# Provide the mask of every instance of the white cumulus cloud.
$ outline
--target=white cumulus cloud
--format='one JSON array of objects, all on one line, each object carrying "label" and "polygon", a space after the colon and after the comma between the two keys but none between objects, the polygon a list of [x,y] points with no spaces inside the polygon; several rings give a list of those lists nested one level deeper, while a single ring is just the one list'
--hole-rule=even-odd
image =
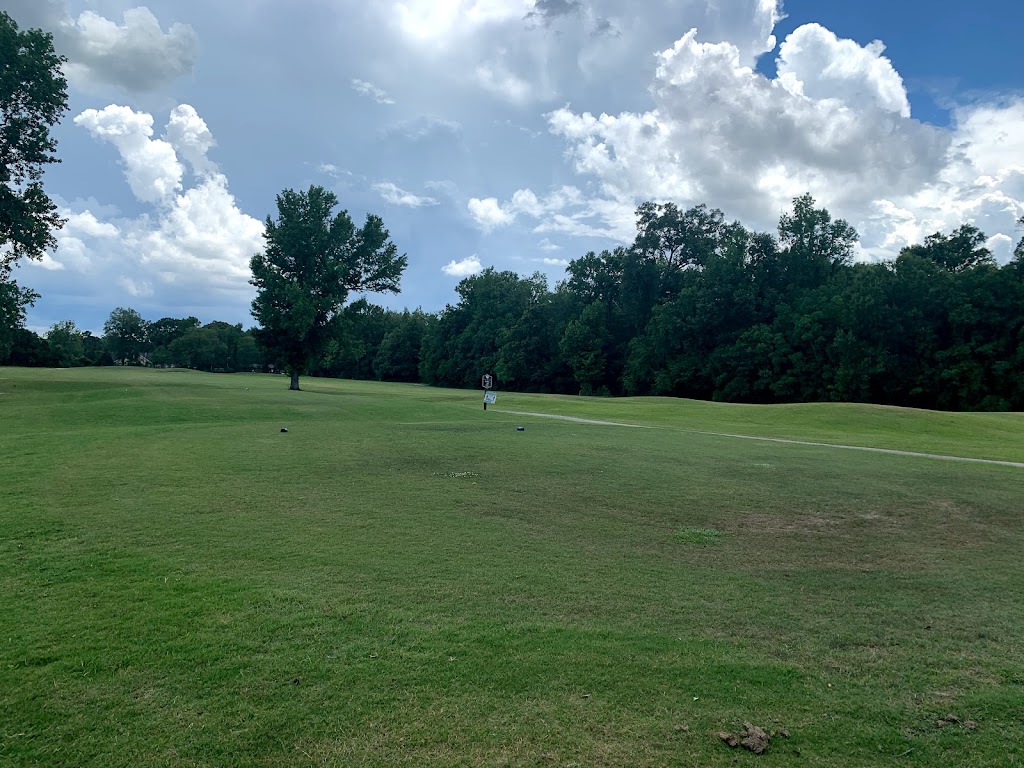
[{"label": "white cumulus cloud", "polygon": [[517,104],[524,104],[538,95],[533,85],[525,79],[512,72],[502,63],[480,65],[476,70],[477,81],[484,89],[510,102]]},{"label": "white cumulus cloud", "polygon": [[117,283],[126,293],[135,298],[147,298],[153,295],[154,292],[151,283],[144,281],[137,281],[127,277],[123,276],[117,279]]},{"label": "white cumulus cloud", "polygon": [[381,182],[373,185],[373,189],[378,192],[385,201],[394,205],[415,208],[438,205],[439,201],[435,198],[417,195],[402,189],[391,182]]},{"label": "white cumulus cloud", "polygon": [[463,278],[477,274],[484,269],[478,257],[474,255],[458,261],[453,260],[442,268],[442,272],[450,276]]},{"label": "white cumulus cloud", "polygon": [[[632,209],[624,212],[608,201],[587,199],[581,190],[575,187],[563,185],[540,199],[531,189],[518,189],[507,203],[502,204],[495,198],[471,199],[469,205],[470,214],[485,233],[489,232],[498,227],[510,225],[523,215],[539,220],[532,230],[537,233],[558,232],[572,235],[594,237],[617,237],[620,233],[632,231],[635,222]],[[549,250],[558,250],[546,237],[540,246]]]},{"label": "white cumulus cloud", "polygon": [[[165,138],[153,138],[153,116],[115,104],[101,110],[85,110],[74,121],[99,140],[110,142],[118,150],[130,188],[138,200],[151,206],[149,211],[133,219],[112,215],[97,204],[82,204],[61,210],[69,221],[57,237],[58,246],[51,258],[75,275],[76,284],[89,283],[95,296],[110,292],[113,285],[141,300],[153,297],[191,306],[215,302],[218,294],[249,296],[249,259],[263,247],[263,224],[240,210],[225,177],[206,153],[216,144],[207,125],[190,105],[180,105],[170,112]],[[182,161],[187,162],[192,172],[187,174]]]},{"label": "white cumulus cloud", "polygon": [[864,110],[879,107],[908,119],[911,114],[910,106],[902,79],[893,66],[890,60],[882,55],[886,47],[878,40],[863,48],[852,40],[839,39],[834,33],[818,24],[807,24],[794,31],[781,45],[778,65],[779,81],[782,86],[816,101],[837,99],[850,108]]},{"label": "white cumulus cloud", "polygon": [[196,174],[203,175],[216,171],[216,167],[208,157],[208,153],[216,143],[207,125],[192,106],[183,103],[171,111],[166,133],[167,140],[175,150],[178,156],[186,160]]},{"label": "white cumulus cloud", "polygon": [[68,59],[65,70],[71,84],[93,90],[114,86],[136,94],[160,89],[176,79],[192,73],[198,57],[198,38],[193,28],[187,24],[175,23],[165,29],[150,9],[144,6],[125,9],[119,23],[90,9],[73,18],[65,0],[6,0],[5,7],[23,27],[39,27],[53,34],[56,50]]},{"label": "white cumulus cloud", "polygon": [[173,146],[163,139],[153,139],[153,117],[146,113],[137,112],[126,106],[110,105],[101,110],[87,109],[74,119],[75,124],[87,129],[94,137],[114,144],[120,154],[128,183],[134,195],[143,202],[156,203],[170,200],[181,188],[183,170]]},{"label": "white cumulus cloud", "polygon": [[165,285],[186,286],[201,286],[205,289],[239,291],[248,291],[249,263],[251,256],[263,247],[263,224],[240,211],[223,174],[214,173],[176,197],[172,205],[160,212],[157,226],[153,227],[149,219],[140,220],[125,234],[124,243],[133,252],[138,253],[138,263]]},{"label": "white cumulus cloud", "polygon": [[392,105],[396,103],[385,91],[372,83],[361,79],[353,79],[351,83],[353,90],[374,100],[379,104],[386,105]]},{"label": "white cumulus cloud", "polygon": [[69,211],[62,211],[62,215],[68,220],[60,232],[64,235],[79,234],[93,238],[116,238],[119,234],[119,229],[112,223],[100,220],[89,210],[79,213]]},{"label": "white cumulus cloud", "polygon": [[913,119],[903,81],[878,41],[862,47],[814,23],[797,28],[779,47],[776,78],[766,77],[752,68],[756,39],[768,37],[779,11],[775,3],[760,3],[754,18],[754,30],[742,45],[727,40],[706,42],[694,28],[658,55],[650,93],[654,103],[649,111],[593,114],[564,107],[548,113],[549,130],[565,142],[572,169],[596,191],[583,194],[579,187],[564,187],[544,196],[522,189],[505,204],[494,198],[473,199],[470,211],[486,231],[524,217],[533,220],[533,231],[632,239],[635,206],[644,200],[671,201],[684,206],[707,203],[757,228],[771,229],[794,197],[807,192],[862,231],[862,256],[886,258],[933,232],[972,222],[990,235],[997,257],[1007,259],[1015,221],[1024,211],[1024,99],[967,105],[954,113],[951,128],[937,127]]},{"label": "white cumulus cloud", "polygon": [[468,204],[468,209],[471,216],[484,231],[488,232],[496,228],[510,224],[515,220],[515,213],[504,209],[500,206],[496,198],[492,197],[484,199],[471,198]]},{"label": "white cumulus cloud", "polygon": [[159,21],[147,7],[136,7],[123,12],[123,23],[119,24],[92,11],[83,12],[75,21],[67,19],[62,22],[57,35],[67,43],[59,49],[65,51],[68,58],[67,72],[71,80],[87,86],[113,84],[132,92],[150,91],[192,71],[197,58],[198,40],[193,28],[184,24],[174,24],[164,33]]}]

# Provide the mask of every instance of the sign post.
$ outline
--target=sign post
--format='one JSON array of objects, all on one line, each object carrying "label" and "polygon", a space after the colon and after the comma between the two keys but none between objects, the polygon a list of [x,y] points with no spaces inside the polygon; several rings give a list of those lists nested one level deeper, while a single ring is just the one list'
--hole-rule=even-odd
[{"label": "sign post", "polygon": [[496,400],[496,394],[489,391],[493,385],[493,378],[491,374],[487,373],[482,376],[481,384],[485,392],[483,406],[484,411],[486,411],[488,403],[493,404]]}]

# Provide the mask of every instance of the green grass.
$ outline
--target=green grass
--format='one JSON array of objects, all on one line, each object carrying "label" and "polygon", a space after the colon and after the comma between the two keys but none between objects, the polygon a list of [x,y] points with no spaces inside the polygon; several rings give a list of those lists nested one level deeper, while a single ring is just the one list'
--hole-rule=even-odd
[{"label": "green grass", "polygon": [[[0,766],[734,766],[1009,766],[1024,761],[1024,469],[714,437],[699,432],[727,432],[1024,461],[1024,418],[1019,414],[943,414],[862,406],[733,406],[658,399],[603,400],[499,394],[497,409],[483,413],[479,394],[408,386],[304,379],[305,393],[288,392],[284,377],[104,369],[0,371]],[[791,733],[761,757],[729,750],[715,736],[746,721]],[[557,413],[659,427],[627,429],[509,415],[500,409]],[[976,730],[936,722],[948,712],[978,723]]]},{"label": "green grass", "polygon": [[711,545],[719,543],[721,536],[721,532],[713,528],[685,527],[676,532],[676,537],[678,541],[696,545]]}]

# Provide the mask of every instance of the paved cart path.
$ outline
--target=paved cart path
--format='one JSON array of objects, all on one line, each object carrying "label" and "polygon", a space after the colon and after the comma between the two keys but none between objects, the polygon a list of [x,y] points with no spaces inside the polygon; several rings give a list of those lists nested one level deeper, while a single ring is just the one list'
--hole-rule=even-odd
[{"label": "paved cart path", "polygon": [[[987,464],[1020,468],[1024,469],[1024,462],[1017,462],[954,456],[872,447],[817,442],[768,437],[679,429],[682,431],[697,434],[728,438],[836,449],[872,452],[937,460]],[[493,409],[497,412],[514,415],[553,419],[593,425],[648,429],[657,428],[649,426],[616,422],[594,420],[546,413],[512,411]]]}]

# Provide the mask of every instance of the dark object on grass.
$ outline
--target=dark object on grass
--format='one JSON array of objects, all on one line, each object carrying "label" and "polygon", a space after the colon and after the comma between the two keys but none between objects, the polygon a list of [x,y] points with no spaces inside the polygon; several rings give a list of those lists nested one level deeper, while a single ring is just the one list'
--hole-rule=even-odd
[{"label": "dark object on grass", "polygon": [[516,431],[521,432],[525,431],[525,427],[519,426],[520,427],[516,427]]},{"label": "dark object on grass", "polygon": [[280,432],[283,433],[287,433],[288,431],[288,429],[286,428],[281,428]]}]

